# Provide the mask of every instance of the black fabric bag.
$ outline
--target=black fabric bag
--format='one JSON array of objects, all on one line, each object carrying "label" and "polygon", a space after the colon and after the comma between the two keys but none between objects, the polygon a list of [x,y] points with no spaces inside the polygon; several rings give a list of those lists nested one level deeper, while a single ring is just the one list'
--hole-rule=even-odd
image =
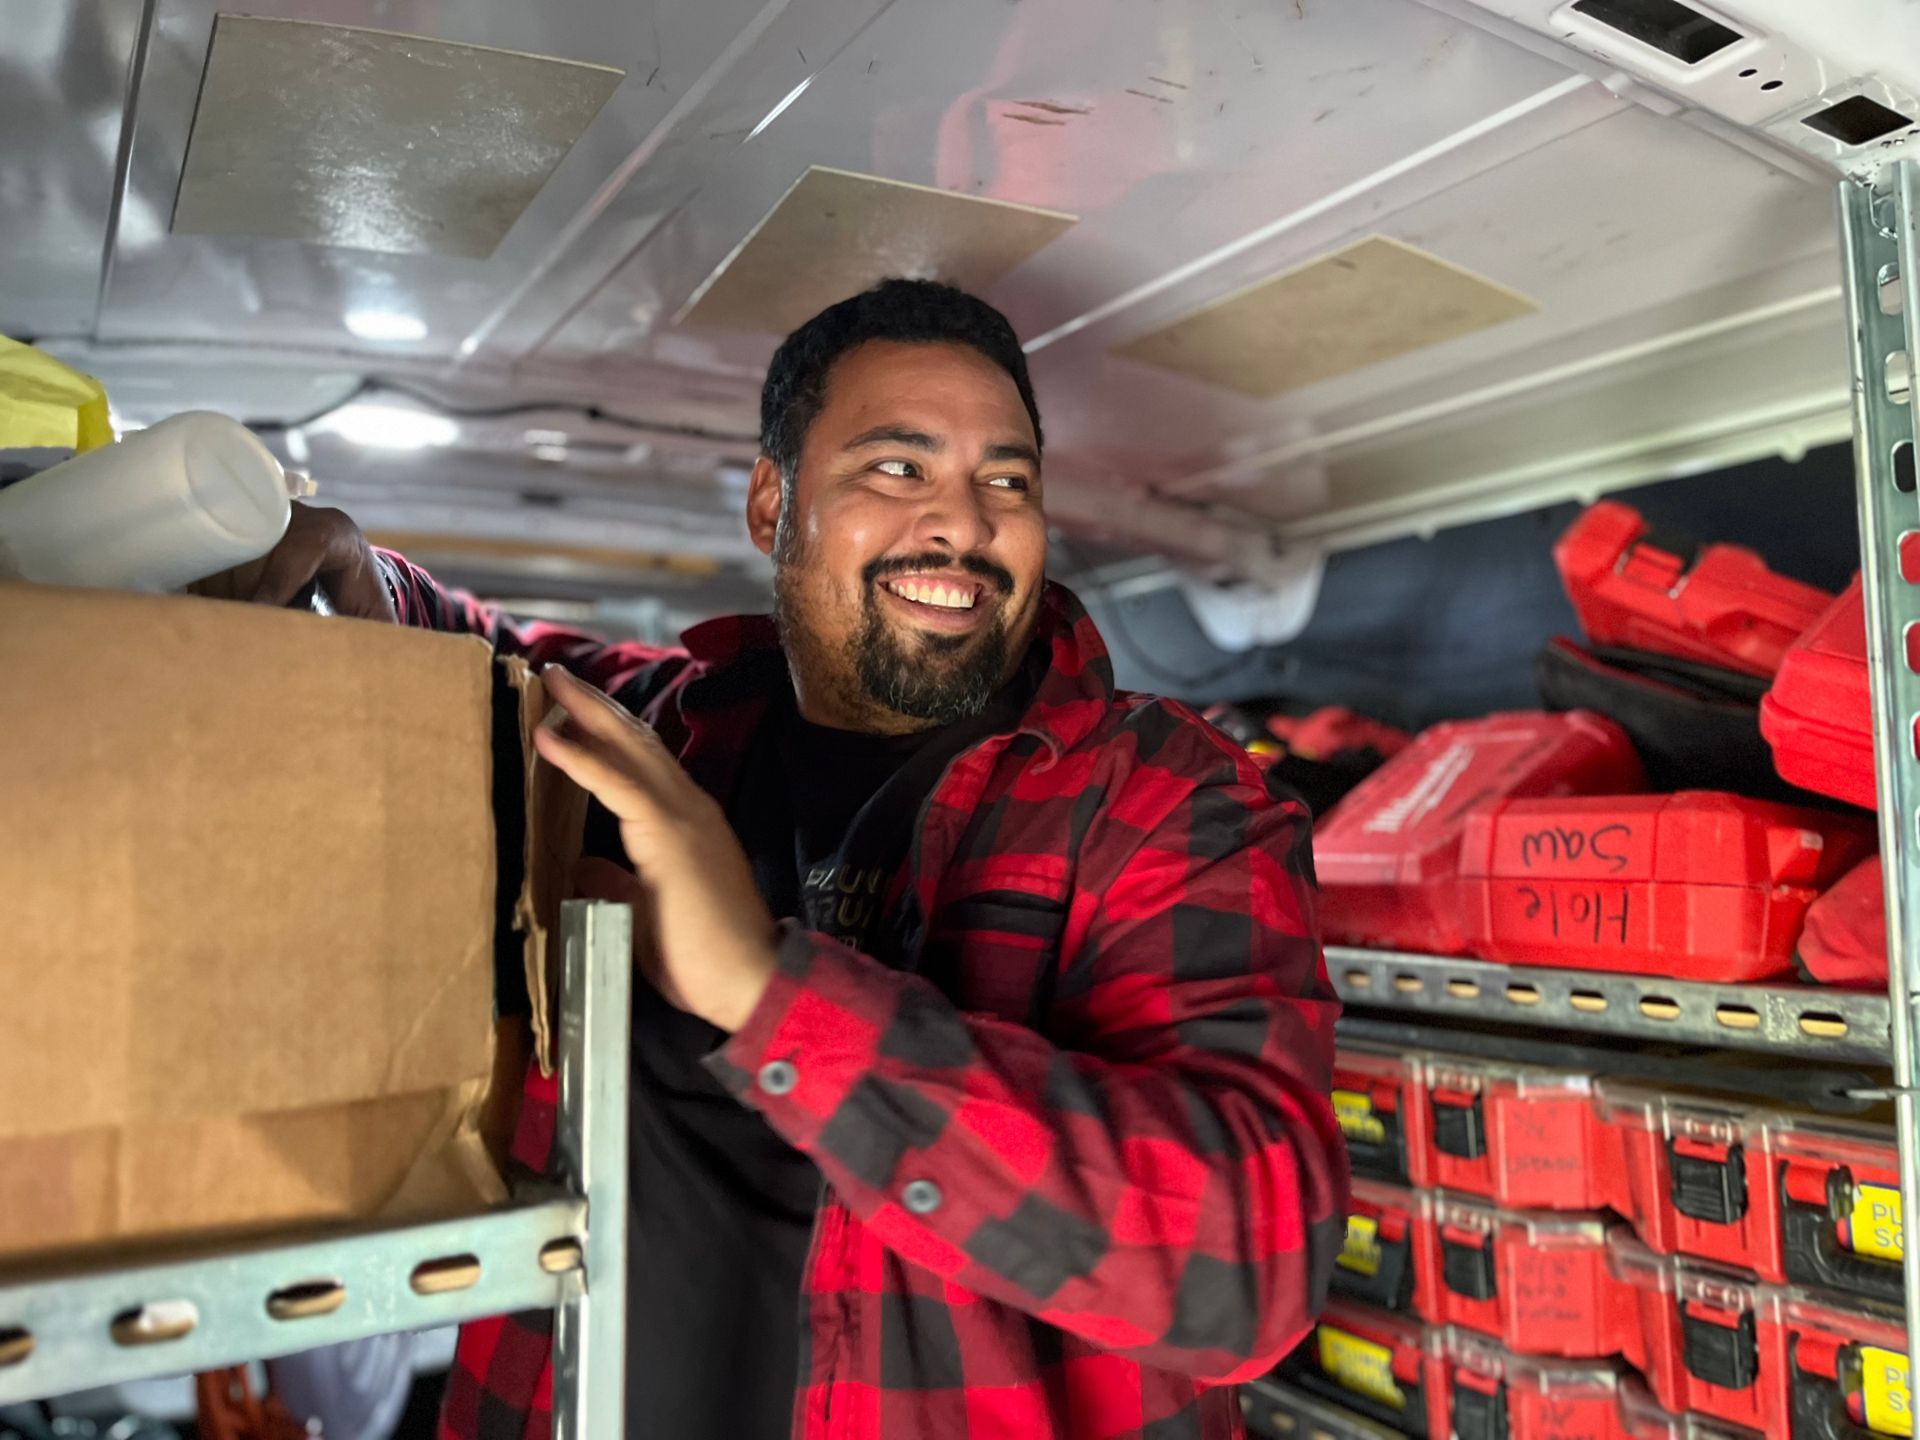
[{"label": "black fabric bag", "polygon": [[1551,640],[1536,660],[1536,679],[1544,705],[1550,710],[1590,709],[1617,721],[1635,742],[1653,791],[1722,790],[1759,799],[1834,807],[1780,780],[1759,728],[1758,702],[1769,686],[1766,679],[1654,653],[1607,647],[1587,647],[1565,637]]}]

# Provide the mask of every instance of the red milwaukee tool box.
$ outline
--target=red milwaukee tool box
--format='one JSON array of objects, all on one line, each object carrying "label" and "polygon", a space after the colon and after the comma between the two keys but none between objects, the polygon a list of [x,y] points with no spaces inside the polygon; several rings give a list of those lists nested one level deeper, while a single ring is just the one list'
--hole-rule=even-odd
[{"label": "red milwaukee tool box", "polygon": [[1617,1279],[1610,1263],[1608,1233],[1618,1223],[1603,1215],[1508,1211],[1461,1197],[1432,1192],[1414,1207],[1415,1294],[1425,1303],[1420,1315],[1431,1323],[1454,1325],[1492,1337],[1513,1354],[1584,1359],[1605,1358],[1628,1349],[1638,1313],[1635,1291]]},{"label": "red milwaukee tool box", "polygon": [[1578,710],[1557,714],[1518,712],[1433,727],[1346,796],[1316,829],[1314,849],[1320,888],[1323,931],[1329,942],[1455,955],[1466,951],[1459,877],[1459,854],[1468,812],[1484,803],[1525,797],[1631,793],[1644,787],[1640,764],[1623,730],[1602,716]]},{"label": "red milwaukee tool box", "polygon": [[1660,1090],[1608,1078],[1598,1082],[1595,1110],[1617,1139],[1622,1188],[1613,1205],[1629,1217],[1639,1238],[1656,1252],[1711,1261],[1753,1272],[1766,1282],[1799,1284],[1897,1302],[1901,1295],[1902,1227],[1894,1130],[1885,1120],[1844,1120]]},{"label": "red milwaukee tool box", "polygon": [[1402,1185],[1413,1178],[1410,1167],[1415,1150],[1424,1142],[1424,1118],[1417,1100],[1418,1071],[1411,1059],[1401,1053],[1342,1042],[1336,1052],[1333,1076],[1332,1104],[1347,1145],[1353,1175]]},{"label": "red milwaukee tool box", "polygon": [[1720,792],[1694,791],[1671,795],[1515,800],[1480,807],[1466,819],[1459,860],[1470,945],[1476,955],[1503,962],[1618,971],[1725,982],[1789,975],[1794,971],[1795,946],[1810,904],[1873,847],[1866,819],[1763,802]]},{"label": "red milwaukee tool box", "polygon": [[1311,1335],[1281,1365],[1277,1374],[1290,1382],[1417,1440],[1448,1440],[1448,1414],[1439,1392],[1442,1385],[1441,1334],[1413,1320],[1338,1300],[1328,1303]]},{"label": "red milwaukee tool box", "polygon": [[1592,644],[1650,651],[1762,676],[1773,675],[1790,646],[1813,625],[1833,596],[1771,572],[1758,554],[1727,544],[1698,547],[1688,538],[1656,532],[1631,506],[1609,501],[1591,505],[1555,546],[1555,560],[1584,632]]},{"label": "red milwaukee tool box", "polygon": [[1885,991],[1888,977],[1883,881],[1880,857],[1875,854],[1860,862],[1810,907],[1796,949],[1797,965],[1812,979],[1823,984]]},{"label": "red milwaukee tool box", "polygon": [[1640,1348],[1627,1357],[1645,1374],[1657,1398],[1668,1411],[1693,1410],[1758,1432],[1769,1440],[1862,1440],[1872,1435],[1912,1435],[1904,1321],[1897,1309],[1865,1301],[1844,1301],[1812,1291],[1753,1282],[1733,1272],[1660,1257],[1616,1235],[1614,1243],[1616,1270],[1638,1291]]},{"label": "red milwaukee tool box", "polygon": [[1441,1402],[1454,1440],[1755,1440],[1751,1433],[1698,1416],[1672,1415],[1663,1411],[1638,1377],[1615,1362],[1548,1360],[1513,1355],[1484,1338],[1452,1329],[1441,1343]]},{"label": "red milwaukee tool box", "polygon": [[1780,776],[1794,785],[1864,807],[1876,806],[1871,703],[1867,670],[1864,599],[1858,577],[1789,651],[1760,707],[1760,729],[1772,748]]},{"label": "red milwaukee tool box", "polygon": [[1594,1079],[1587,1073],[1428,1052],[1407,1060],[1416,1073],[1413,1095],[1426,1111],[1421,1123],[1407,1127],[1412,1183],[1482,1197],[1512,1209],[1595,1210],[1607,1207],[1617,1179],[1617,1165],[1608,1164],[1614,1141],[1593,1106]]},{"label": "red milwaukee tool box", "polygon": [[1357,1177],[1352,1183],[1345,1238],[1331,1281],[1334,1295],[1399,1314],[1426,1317],[1429,1313],[1428,1297],[1422,1293],[1414,1255],[1416,1218],[1431,1205],[1430,1195]]}]

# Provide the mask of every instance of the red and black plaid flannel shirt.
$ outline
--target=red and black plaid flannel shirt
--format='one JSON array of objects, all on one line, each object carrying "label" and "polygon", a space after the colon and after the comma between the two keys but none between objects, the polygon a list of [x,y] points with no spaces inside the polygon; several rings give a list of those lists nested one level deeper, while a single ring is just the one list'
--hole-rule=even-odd
[{"label": "red and black plaid flannel shirt", "polygon": [[[1316,940],[1308,815],[1235,747],[1180,705],[1116,692],[1104,646],[1078,602],[1057,586],[1046,595],[1042,634],[1054,662],[1020,728],[962,754],[936,786],[904,873],[925,923],[921,962],[909,973],[797,928],[786,935],[777,978],[751,1018],[710,1061],[727,1087],[818,1165],[829,1184],[804,1282],[810,1323],[796,1384],[795,1440],[970,1440],[993,1436],[1214,1440],[1243,1433],[1232,1383],[1262,1374],[1304,1334],[1322,1302],[1344,1227],[1347,1163],[1328,1099],[1336,1006]],[[691,632],[686,652],[603,644],[552,626],[515,630],[395,557],[388,558],[402,622],[482,633],[539,664],[558,663],[609,689],[653,723],[701,784],[721,795],[767,704],[735,682],[740,657],[778,642],[766,620],[720,620]],[[531,1440],[551,1433],[550,1315],[539,1313],[467,1326],[444,1406],[442,1440]],[[521,1160],[544,1167],[552,1137],[555,1089],[530,1075],[517,1147]]]}]

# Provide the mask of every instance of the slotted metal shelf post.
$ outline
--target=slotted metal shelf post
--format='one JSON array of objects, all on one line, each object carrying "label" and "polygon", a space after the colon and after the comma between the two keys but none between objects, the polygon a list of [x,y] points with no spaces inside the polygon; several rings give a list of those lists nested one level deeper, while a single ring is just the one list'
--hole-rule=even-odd
[{"label": "slotted metal shelf post", "polygon": [[98,1386],[213,1369],[382,1334],[440,1326],[524,1310],[555,1309],[554,1410],[556,1440],[599,1440],[624,1433],[628,1151],[627,1084],[630,1038],[632,914],[625,906],[571,901],[563,911],[564,963],[559,1008],[560,1095],[556,1129],[557,1189],[485,1214],[419,1225],[371,1229],[292,1244],[229,1247],[167,1262],[123,1268],[75,1268],[0,1275],[0,1406]]},{"label": "slotted metal shelf post", "polygon": [[[1916,1001],[1920,998],[1920,797],[1920,627],[1920,518],[1920,506],[1911,482],[1915,434],[1910,396],[1910,358],[1920,352],[1920,168],[1903,160],[1869,180],[1850,181],[1842,186],[1842,224],[1850,330],[1855,449],[1887,925],[1891,1046],[1904,1215],[1913,1215],[1920,1198],[1920,1105],[1915,1090]],[[1920,1250],[1908,1240],[1903,1249],[1909,1356],[1920,1354]]]}]

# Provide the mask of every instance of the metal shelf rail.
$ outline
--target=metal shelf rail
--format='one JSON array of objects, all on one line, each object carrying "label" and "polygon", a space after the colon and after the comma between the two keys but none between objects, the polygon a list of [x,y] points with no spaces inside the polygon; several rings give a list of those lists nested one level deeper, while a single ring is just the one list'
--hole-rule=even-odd
[{"label": "metal shelf rail", "polygon": [[1347,1005],[1593,1034],[1602,1037],[1786,1053],[1802,1059],[1886,1064],[1890,1051],[1890,1009],[1884,995],[1791,985],[1727,985],[1593,971],[1509,966],[1490,962],[1329,946],[1326,959],[1335,989]]},{"label": "metal shelf rail", "polygon": [[1296,1388],[1286,1382],[1269,1378],[1250,1382],[1242,1387],[1240,1401],[1250,1436],[1260,1440],[1405,1440],[1401,1433]]},{"label": "metal shelf rail", "polygon": [[370,1336],[426,1328],[518,1311],[555,1308],[555,1436],[563,1440],[624,1434],[626,1220],[632,915],[625,906],[571,901],[563,911],[564,965],[560,998],[559,1189],[483,1215],[278,1245],[234,1247],[159,1264],[52,1271],[0,1279],[0,1406],[97,1386],[212,1369]]},{"label": "metal shelf rail", "polygon": [[[1912,479],[1915,433],[1910,395],[1911,358],[1920,354],[1920,170],[1910,160],[1842,186],[1842,231],[1850,328],[1855,450],[1882,854],[1884,868],[1890,988],[1891,1049],[1904,1214],[1914,1214],[1920,1199],[1920,1110],[1915,1091],[1916,1000],[1920,1000],[1920,800],[1920,620],[1920,515]],[[1909,1356],[1920,1354],[1920,1246],[1903,1245]]]}]

